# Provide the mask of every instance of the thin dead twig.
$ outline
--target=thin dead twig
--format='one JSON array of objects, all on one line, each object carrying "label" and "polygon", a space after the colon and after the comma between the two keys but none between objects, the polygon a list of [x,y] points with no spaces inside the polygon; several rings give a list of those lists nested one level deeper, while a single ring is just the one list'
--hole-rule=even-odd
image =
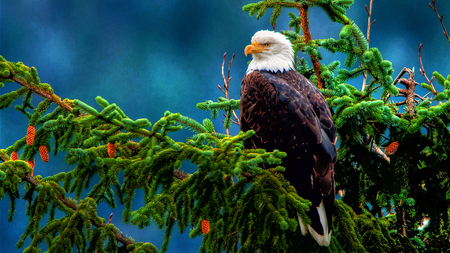
[{"label": "thin dead twig", "polygon": [[419,58],[421,67],[419,71],[426,79],[430,85],[432,89],[431,93],[432,92],[435,96],[437,93],[432,83],[433,79],[433,77],[432,76],[430,80],[425,73],[425,72],[422,61],[421,54],[421,50],[423,46],[423,44],[420,44],[419,47]]},{"label": "thin dead twig", "polygon": [[436,7],[436,0],[431,0],[433,4],[429,3],[430,8],[434,10],[443,28],[443,32],[447,39],[450,44],[450,39],[448,34],[445,28],[443,21],[443,15],[439,15],[439,14]]},{"label": "thin dead twig", "polygon": [[[222,71],[222,76],[224,84],[224,88],[222,88],[219,84],[218,87],[225,95],[227,100],[229,100],[229,91],[228,93],[229,87],[229,83],[231,79],[230,72],[232,63],[235,57],[235,54],[233,54],[232,58],[229,63],[228,65],[228,69],[227,76],[226,78],[224,72],[224,68],[226,57],[226,51],[223,56]],[[234,110],[232,111],[234,118],[235,116],[236,121],[233,120],[232,122],[238,125],[240,125],[240,121],[236,114]],[[229,131],[227,128],[226,131],[227,135],[229,135]]]}]

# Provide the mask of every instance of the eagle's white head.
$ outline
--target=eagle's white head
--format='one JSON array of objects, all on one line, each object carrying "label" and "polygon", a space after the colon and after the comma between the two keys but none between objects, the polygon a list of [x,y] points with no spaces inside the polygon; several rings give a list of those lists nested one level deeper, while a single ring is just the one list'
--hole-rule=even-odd
[{"label": "eagle's white head", "polygon": [[280,33],[266,30],[255,32],[251,40],[252,44],[245,47],[245,55],[251,54],[253,55],[253,59],[249,65],[246,74],[248,74],[255,70],[265,70],[273,72],[281,71],[282,72],[294,69],[293,62],[294,54],[292,45],[286,37]]}]

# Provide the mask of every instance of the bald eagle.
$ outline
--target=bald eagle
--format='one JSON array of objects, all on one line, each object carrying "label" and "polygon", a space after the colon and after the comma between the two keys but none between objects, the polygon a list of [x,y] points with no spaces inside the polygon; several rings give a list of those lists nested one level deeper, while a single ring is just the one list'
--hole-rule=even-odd
[{"label": "bald eagle", "polygon": [[326,246],[330,245],[331,233],[332,211],[335,199],[334,164],[336,160],[336,149],[335,145],[336,133],[329,108],[321,92],[306,78],[294,69],[294,53],[290,41],[282,34],[270,31],[259,31],[251,38],[251,45],[245,46],[245,55],[252,54],[254,58],[249,65],[241,84],[240,109],[241,131],[255,130],[255,135],[244,141],[244,148],[261,148],[271,151],[275,149],[286,152],[287,156],[282,164],[286,169],[283,173],[285,177],[297,191],[298,195],[311,201],[312,205],[307,213],[312,223],[306,226],[301,217],[297,214],[302,235],[306,235],[309,231],[319,245]]}]

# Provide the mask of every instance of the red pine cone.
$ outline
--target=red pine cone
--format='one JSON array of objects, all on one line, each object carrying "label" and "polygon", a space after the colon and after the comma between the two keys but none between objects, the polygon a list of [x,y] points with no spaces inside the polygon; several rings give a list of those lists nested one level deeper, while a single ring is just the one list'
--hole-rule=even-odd
[{"label": "red pine cone", "polygon": [[17,151],[14,151],[11,155],[11,160],[16,161],[14,160],[18,160],[18,155]]},{"label": "red pine cone", "polygon": [[29,125],[27,129],[27,133],[26,137],[27,145],[32,145],[34,141],[35,137],[35,127],[31,125]]},{"label": "red pine cone", "polygon": [[29,161],[31,160],[27,160],[27,162],[32,168],[32,170],[30,176],[33,177],[35,162],[34,160]]},{"label": "red pine cone", "polygon": [[41,145],[39,149],[40,155],[40,156],[43,162],[46,163],[49,161],[49,157],[47,147],[42,145],[42,147]]},{"label": "red pine cone", "polygon": [[202,227],[202,232],[203,234],[207,234],[209,231],[209,221],[205,219],[203,219],[201,223]]},{"label": "red pine cone", "polygon": [[393,142],[385,148],[385,153],[386,155],[390,155],[394,154],[397,150],[399,146],[399,144],[396,140],[395,142]]},{"label": "red pine cone", "polygon": [[109,142],[107,146],[108,147],[108,151],[109,157],[114,158],[116,150],[115,144],[110,142]]}]

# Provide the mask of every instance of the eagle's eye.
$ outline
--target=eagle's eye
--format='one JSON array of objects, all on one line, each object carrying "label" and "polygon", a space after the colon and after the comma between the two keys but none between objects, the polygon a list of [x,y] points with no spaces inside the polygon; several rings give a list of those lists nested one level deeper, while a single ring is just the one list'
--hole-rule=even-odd
[{"label": "eagle's eye", "polygon": [[269,43],[265,43],[264,46],[266,47],[270,47],[272,45]]}]

